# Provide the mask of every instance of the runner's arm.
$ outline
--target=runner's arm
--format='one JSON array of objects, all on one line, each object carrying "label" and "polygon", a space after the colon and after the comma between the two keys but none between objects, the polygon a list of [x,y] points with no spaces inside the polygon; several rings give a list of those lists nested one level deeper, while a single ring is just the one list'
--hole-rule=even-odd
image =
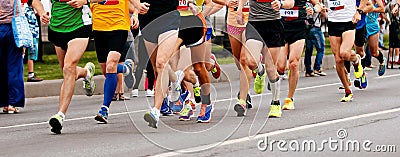
[{"label": "runner's arm", "polygon": [[225,1],[226,0],[212,0],[212,2],[214,2],[216,4],[224,6],[226,4]]},{"label": "runner's arm", "polygon": [[43,24],[48,24],[50,20],[50,18],[46,12],[45,11],[43,5],[40,0],[33,0],[32,5],[32,6],[37,12],[40,17]]},{"label": "runner's arm", "polygon": [[373,12],[374,6],[373,8],[372,3],[367,0],[361,0],[360,3],[359,7],[356,9],[359,9],[363,11],[364,13]]},{"label": "runner's arm", "polygon": [[376,0],[376,1],[378,5],[378,7],[377,8],[373,8],[373,12],[384,13],[385,12],[383,2],[380,0]]},{"label": "runner's arm", "polygon": [[[281,1],[281,8],[288,9],[293,8],[294,4],[294,0],[283,0],[285,1]],[[277,1],[279,0],[274,0]]]}]

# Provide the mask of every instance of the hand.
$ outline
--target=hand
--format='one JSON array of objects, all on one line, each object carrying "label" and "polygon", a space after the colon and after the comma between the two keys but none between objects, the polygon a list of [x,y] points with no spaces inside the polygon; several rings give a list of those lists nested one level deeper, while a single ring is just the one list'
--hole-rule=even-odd
[{"label": "hand", "polygon": [[41,22],[44,24],[49,24],[50,19],[49,14],[49,12],[47,12],[41,15],[40,16]]},{"label": "hand", "polygon": [[228,7],[233,8],[239,7],[238,6],[238,1],[236,0],[230,0],[228,3]]},{"label": "hand", "polygon": [[399,10],[399,5],[397,4],[395,4],[392,10],[392,14],[397,14]]},{"label": "hand", "polygon": [[236,20],[239,25],[244,25],[245,21],[244,23],[244,15],[242,11],[243,10],[238,10],[236,13]]},{"label": "hand", "polygon": [[191,10],[193,14],[194,15],[200,14],[199,13],[199,8],[195,5],[193,3],[189,3],[189,10]]},{"label": "hand", "polygon": [[139,21],[137,15],[132,15],[131,19],[130,17],[131,23],[131,28],[133,29],[137,29],[139,26]]},{"label": "hand", "polygon": [[306,10],[307,15],[313,15],[314,11],[315,10],[311,7],[308,7],[304,6],[304,7]]},{"label": "hand", "polygon": [[69,4],[71,7],[76,8],[80,8],[84,5],[87,4],[87,0],[70,0],[72,1],[68,1],[67,4]]},{"label": "hand", "polygon": [[271,5],[273,9],[278,11],[279,9],[280,11],[281,6],[281,2],[279,0],[275,0],[271,2]]},{"label": "hand", "polygon": [[355,15],[354,15],[352,20],[353,24],[356,24],[361,18],[361,13],[360,15],[357,11]]},{"label": "hand", "polygon": [[146,3],[147,2],[141,3],[140,4],[140,5],[135,7],[139,10],[139,14],[143,14],[142,15],[147,13],[149,9],[150,5],[151,4]]}]

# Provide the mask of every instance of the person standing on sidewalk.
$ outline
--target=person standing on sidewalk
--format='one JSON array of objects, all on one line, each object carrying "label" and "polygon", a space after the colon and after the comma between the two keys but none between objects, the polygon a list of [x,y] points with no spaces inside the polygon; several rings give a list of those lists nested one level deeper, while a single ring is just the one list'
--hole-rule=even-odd
[{"label": "person standing on sidewalk", "polygon": [[[2,89],[0,91],[0,107],[3,107],[3,112],[8,113],[17,113],[19,110],[15,107],[24,107],[25,103],[24,85],[23,74],[23,53],[22,48],[18,48],[15,43],[14,40],[13,32],[11,23],[12,21],[14,9],[13,10],[14,0],[2,0],[0,3],[0,85]],[[19,11],[18,14],[22,14]],[[16,3],[20,3],[19,1]]]},{"label": "person standing on sidewalk", "polygon": [[34,72],[34,60],[35,62],[38,58],[39,37],[39,26],[35,13],[34,9],[32,8],[32,4],[33,0],[28,0],[27,4],[29,6],[24,9],[24,13],[28,21],[30,30],[32,32],[33,38],[33,47],[25,49],[27,53],[25,54],[28,55],[27,68],[28,66],[28,75],[27,82],[38,82],[43,81],[43,79],[36,76]]},{"label": "person standing on sidewalk", "polygon": [[[326,76],[326,73],[321,70],[322,61],[324,56],[325,50],[325,40],[324,35],[321,30],[321,26],[322,20],[326,18],[326,11],[324,10],[319,13],[314,13],[313,15],[313,19],[314,23],[311,27],[311,29],[307,32],[306,41],[306,47],[304,60],[304,64],[306,68],[306,72],[305,75],[306,77],[321,76]],[[316,49],[317,53],[316,55],[313,70],[311,67],[311,58],[313,51],[314,46]],[[322,0],[319,0],[320,3],[322,3]]]}]

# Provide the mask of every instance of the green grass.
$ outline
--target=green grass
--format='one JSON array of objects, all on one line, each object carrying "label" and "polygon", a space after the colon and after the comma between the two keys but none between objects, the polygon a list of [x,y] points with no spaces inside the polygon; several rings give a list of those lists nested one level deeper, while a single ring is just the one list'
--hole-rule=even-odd
[{"label": "green grass", "polygon": [[[58,57],[54,54],[50,55],[45,55],[43,56],[43,60],[44,62],[35,63],[34,68],[35,74],[39,77],[43,78],[46,80],[61,79],[63,78],[61,69],[58,62],[57,58]],[[78,65],[82,67],[88,62],[92,62],[95,64],[96,68],[95,75],[101,75],[101,71],[98,63],[95,51],[86,51],[80,60]],[[221,64],[233,64],[235,60],[231,57],[226,57],[224,58],[217,58],[218,63]],[[325,55],[331,55],[332,51],[330,47],[330,43],[328,38],[326,38],[325,41]],[[213,46],[212,51],[215,52],[222,51],[223,47],[221,46]],[[27,66],[25,63],[24,68],[24,79],[26,82],[27,76]],[[384,36],[384,44],[388,46],[388,36],[386,33]],[[316,55],[316,51],[314,49],[313,55]],[[304,52],[303,55],[304,57]]]}]

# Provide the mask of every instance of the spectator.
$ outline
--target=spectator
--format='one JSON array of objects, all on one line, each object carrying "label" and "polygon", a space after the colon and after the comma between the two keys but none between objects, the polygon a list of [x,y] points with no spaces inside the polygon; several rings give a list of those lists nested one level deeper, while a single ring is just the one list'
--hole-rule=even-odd
[{"label": "spectator", "polygon": [[[306,69],[305,77],[322,76],[326,76],[327,74],[321,70],[321,67],[325,49],[325,41],[324,36],[321,30],[321,20],[326,17],[326,13],[324,12],[320,12],[322,13],[314,13],[313,17],[314,23],[311,27],[311,28],[307,34],[306,39],[306,46],[304,62]],[[314,69],[315,70],[311,69],[311,58],[313,51],[314,45],[317,51],[317,52],[314,64]]]},{"label": "spectator", "polygon": [[[0,67],[0,107],[3,107],[3,112],[8,113],[17,113],[20,111],[15,107],[24,107],[25,103],[24,87],[23,72],[23,53],[22,48],[18,48],[15,43],[13,33],[11,22],[13,17],[13,10],[14,0],[2,0],[0,3]],[[21,13],[17,11],[17,14],[21,14]],[[21,3],[18,0],[17,3]]]},{"label": "spectator", "polygon": [[25,49],[27,52],[26,54],[28,58],[27,66],[28,68],[28,75],[27,82],[39,82],[43,80],[43,79],[36,76],[34,72],[34,60],[35,62],[38,58],[38,54],[39,30],[39,26],[35,13],[34,9],[32,7],[32,1],[34,0],[28,0],[27,5],[28,3],[28,7],[25,8],[25,13],[24,13],[28,20],[30,31],[32,32],[33,38],[33,47]]},{"label": "spectator", "polygon": [[[400,41],[398,34],[400,33],[399,26],[399,20],[400,15],[398,11],[394,14],[392,13],[396,5],[398,9],[398,3],[397,5],[396,0],[392,0],[392,2],[388,3],[388,4],[385,8],[385,12],[388,13],[390,22],[391,22],[389,26],[389,63],[393,64],[394,63],[400,63],[399,59],[399,55]],[[395,52],[395,56],[393,58],[393,52]]]}]

